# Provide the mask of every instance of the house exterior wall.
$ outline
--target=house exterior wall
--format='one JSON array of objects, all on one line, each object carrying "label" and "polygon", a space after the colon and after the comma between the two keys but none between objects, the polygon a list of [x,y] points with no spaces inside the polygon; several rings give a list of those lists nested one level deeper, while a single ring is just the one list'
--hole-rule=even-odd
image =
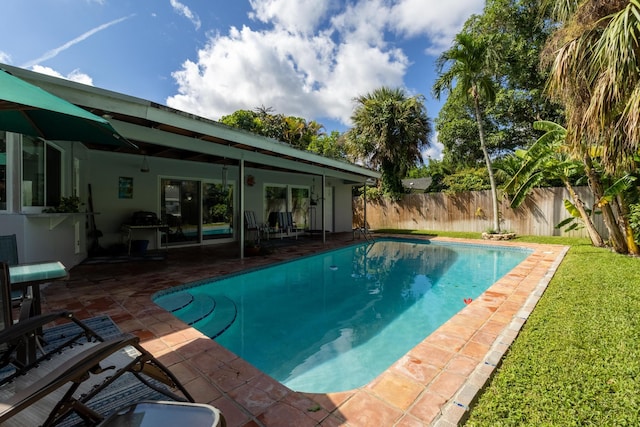
[{"label": "house exterior wall", "polygon": [[344,209],[339,208],[342,207],[351,205],[352,195],[352,187],[348,185],[337,185],[333,187],[333,195],[334,205],[336,208],[336,215],[334,216],[333,223],[334,228],[333,231],[338,232],[348,232],[352,230],[353,226],[353,210],[350,208],[348,212]]},{"label": "house exterior wall", "polygon": [[[31,179],[22,171],[23,136],[7,132],[7,181],[7,208],[0,211],[0,234],[17,234],[21,262],[57,259],[70,268],[86,258],[93,239],[88,237],[89,225],[95,219],[96,229],[102,233],[99,242],[103,248],[121,242],[120,226],[137,210],[160,212],[161,178],[218,182],[222,179],[222,161],[244,165],[259,165],[257,169],[244,168],[242,180],[251,175],[255,185],[247,186],[240,182],[239,166],[228,166],[227,181],[236,183],[235,199],[234,240],[240,240],[243,210],[254,210],[260,217],[265,215],[263,185],[268,183],[315,188],[315,195],[324,194],[323,211],[316,215],[318,221],[324,216],[324,229],[332,231],[344,231],[351,215],[351,203],[343,203],[356,183],[379,178],[379,174],[361,166],[323,157],[268,138],[231,128],[211,120],[130,96],[2,64],[14,75],[108,120],[121,136],[150,152],[150,172],[144,174],[139,170],[144,156],[132,146],[114,147],[95,140],[87,146],[78,142],[50,142],[63,150],[61,197],[76,195],[86,204],[80,210],[88,209],[88,188],[91,184],[94,215],[80,214],[44,214],[41,206],[24,206],[22,191],[24,179],[30,179],[40,187],[42,171],[30,165]],[[131,178],[133,185],[132,198],[121,198],[118,193],[120,177]],[[50,188],[52,201],[58,197],[55,178]],[[226,239],[209,239],[202,244],[213,244]],[[318,183],[326,180],[325,190],[321,192]],[[150,236],[151,250],[157,240]],[[164,158],[165,153],[175,159]],[[49,171],[57,170],[57,163]],[[58,160],[55,152],[51,159]]]},{"label": "house exterior wall", "polygon": [[[74,266],[87,257],[86,245],[85,214],[42,214],[43,207],[31,206],[23,206],[21,162],[21,136],[7,132],[8,149],[11,153],[7,167],[8,182],[7,193],[8,203],[7,210],[0,212],[0,235],[16,234],[17,240],[19,262],[26,263],[53,260],[60,260],[65,266]],[[87,175],[80,170],[76,175],[73,166],[75,162],[86,163],[87,153],[86,147],[79,143],[61,141],[54,144],[62,150],[62,195],[67,196],[78,190],[78,195],[83,198],[80,185]]]},{"label": "house exterior wall", "polygon": [[[148,158],[151,172],[144,173],[139,171],[143,156],[97,151],[90,151],[87,184],[91,183],[96,226],[103,234],[99,241],[103,248],[122,242],[120,230],[121,224],[128,221],[135,211],[151,211],[160,214],[160,183],[162,178],[174,178],[188,180],[198,180],[221,181],[222,166],[193,162],[180,161],[160,158]],[[245,210],[253,210],[259,222],[265,222],[264,187],[270,185],[299,186],[313,187],[314,183],[318,192],[318,179],[306,174],[245,168],[245,177],[252,176],[253,186],[245,185]],[[351,201],[351,186],[336,180],[327,180],[326,199],[325,229],[329,231],[350,231],[352,218]],[[234,216],[234,224],[240,224],[240,209],[238,185],[239,171],[238,166],[228,166],[227,181],[235,185]],[[120,199],[118,193],[118,180],[120,176],[133,178],[133,195],[131,199]],[[150,249],[155,249],[155,238],[149,234]],[[317,207],[317,224],[319,229],[321,202]],[[213,244],[221,242],[221,240],[206,241],[205,244]],[[239,230],[235,229],[235,239],[239,239]]]},{"label": "house exterior wall", "polygon": [[[89,183],[91,188],[95,226],[103,235],[97,240],[102,248],[122,243],[121,225],[129,220],[135,211],[151,211],[160,214],[160,186],[162,178],[221,182],[223,166],[155,157],[148,158],[150,172],[144,173],[139,170],[144,156],[86,149],[81,143],[62,143],[65,149],[64,172],[64,194],[68,195],[76,192],[82,201],[81,212],[89,211]],[[17,158],[11,168],[18,178],[13,180],[8,195],[17,199],[14,210],[0,213],[0,234],[17,234],[20,262],[34,262],[54,259],[62,261],[65,266],[70,267],[78,264],[87,257],[92,240],[88,235],[90,219],[84,214],[41,214],[42,208],[32,207],[25,211],[20,202],[21,182],[19,175],[20,164]],[[251,175],[254,179],[254,186],[245,186],[245,210],[254,210],[256,214],[264,212],[264,186],[268,184],[306,186],[310,188],[315,184],[318,193],[318,178],[307,174],[246,168],[245,177]],[[325,223],[327,231],[346,231],[351,229],[351,186],[328,180]],[[228,166],[227,183],[234,184],[236,199],[234,203],[234,224],[240,224],[240,209],[238,185],[239,166]],[[119,198],[119,177],[133,178],[133,198]],[[155,249],[156,240],[152,230],[147,236],[140,235],[135,237],[149,239],[149,249]],[[208,240],[202,244],[214,244],[232,239]],[[239,230],[235,229],[234,239],[239,239]],[[78,164],[77,170],[72,166]]]}]

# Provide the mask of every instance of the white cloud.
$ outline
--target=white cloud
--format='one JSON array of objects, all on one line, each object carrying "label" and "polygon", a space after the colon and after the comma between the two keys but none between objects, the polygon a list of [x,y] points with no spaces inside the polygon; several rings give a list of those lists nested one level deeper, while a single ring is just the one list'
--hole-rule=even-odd
[{"label": "white cloud", "polygon": [[436,132],[430,143],[429,147],[422,151],[422,157],[425,163],[428,163],[429,159],[438,160],[442,160],[443,158],[444,145],[438,141],[438,133]]},{"label": "white cloud", "polygon": [[33,71],[44,74],[73,81],[84,84],[93,86],[93,82],[92,78],[88,75],[79,71],[78,68],[74,70],[66,76],[59,72],[49,67],[39,65],[35,65],[31,67]]},{"label": "white cloud", "polygon": [[0,63],[10,64],[11,62],[11,56],[7,53],[3,51],[0,51]]},{"label": "white cloud", "polygon": [[196,30],[199,30],[201,26],[201,21],[198,15],[192,12],[190,8],[177,0],[169,0],[172,7],[178,14],[183,16],[190,20],[194,25]]},{"label": "white cloud", "polygon": [[424,0],[400,0],[390,9],[390,24],[394,31],[409,37],[427,35],[431,42],[426,51],[437,55],[445,49],[448,49],[453,38],[462,28],[465,21],[474,13],[481,13],[485,3],[485,0],[465,0],[431,1],[427,10],[424,4]]},{"label": "white cloud", "polygon": [[248,0],[254,11],[248,14],[251,19],[262,21],[265,23],[273,23],[277,29],[281,29],[295,33],[309,34],[313,34],[327,14],[336,4],[335,0],[322,1],[314,0]]},{"label": "white cloud", "polygon": [[451,0],[425,6],[425,0],[360,0],[348,2],[309,0],[249,0],[252,7],[251,18],[274,26],[259,32],[249,27],[231,28],[227,34],[210,34],[206,45],[198,51],[197,59],[185,61],[180,69],[172,74],[178,85],[178,93],[166,99],[167,105],[216,120],[239,109],[253,109],[262,105],[273,108],[276,112],[310,119],[329,118],[348,126],[353,108],[353,98],[383,85],[394,87],[403,86],[403,80],[411,63],[406,55],[396,44],[404,38],[424,39],[424,47],[443,50],[476,7],[482,8],[482,0]]}]

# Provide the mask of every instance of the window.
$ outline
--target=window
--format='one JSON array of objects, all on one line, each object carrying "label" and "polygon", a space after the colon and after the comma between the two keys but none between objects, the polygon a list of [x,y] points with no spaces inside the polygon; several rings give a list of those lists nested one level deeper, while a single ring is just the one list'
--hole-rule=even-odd
[{"label": "window", "polygon": [[291,187],[291,209],[293,220],[296,224],[297,228],[308,228],[309,222],[310,191],[308,187]]},{"label": "window", "polygon": [[234,193],[232,184],[223,185],[222,183],[216,183],[204,182],[203,187],[202,210],[202,228],[203,240],[208,240],[233,237],[233,201]]},{"label": "window", "polygon": [[270,212],[292,212],[293,220],[298,228],[307,228],[309,224],[309,215],[310,193],[309,187],[279,185],[275,184],[265,185],[265,219],[269,218]]},{"label": "window", "polygon": [[23,136],[22,151],[23,162],[22,175],[22,184],[23,206],[57,206],[60,202],[62,194],[62,151],[50,143],[40,140]]},{"label": "window", "polygon": [[[287,201],[287,187],[283,185],[270,184],[265,186],[264,190],[265,204],[264,203],[265,211],[262,220],[258,219],[258,222],[263,222],[267,220],[272,212],[286,212],[288,204]],[[275,223],[270,225],[275,226]]]}]

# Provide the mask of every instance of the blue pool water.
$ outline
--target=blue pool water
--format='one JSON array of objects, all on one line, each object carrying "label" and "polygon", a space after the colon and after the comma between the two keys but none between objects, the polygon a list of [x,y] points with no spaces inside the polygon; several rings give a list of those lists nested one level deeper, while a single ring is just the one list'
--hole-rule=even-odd
[{"label": "blue pool water", "polygon": [[452,244],[413,240],[389,240],[385,239],[328,252],[265,268],[164,292],[155,298],[155,302],[260,369],[294,390],[319,393],[349,390],[366,384],[374,378],[464,307],[466,298],[476,298],[491,285],[522,261],[530,252],[526,250],[476,245]]}]

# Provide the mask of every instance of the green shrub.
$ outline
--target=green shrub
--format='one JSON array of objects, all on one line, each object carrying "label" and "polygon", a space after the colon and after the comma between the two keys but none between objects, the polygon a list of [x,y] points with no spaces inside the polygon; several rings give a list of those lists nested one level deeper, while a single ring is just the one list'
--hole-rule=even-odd
[{"label": "green shrub", "polygon": [[480,191],[490,189],[490,185],[488,181],[488,175],[486,170],[482,169],[465,169],[454,174],[449,175],[443,178],[443,183],[446,188],[444,192],[448,194],[470,191]]}]

